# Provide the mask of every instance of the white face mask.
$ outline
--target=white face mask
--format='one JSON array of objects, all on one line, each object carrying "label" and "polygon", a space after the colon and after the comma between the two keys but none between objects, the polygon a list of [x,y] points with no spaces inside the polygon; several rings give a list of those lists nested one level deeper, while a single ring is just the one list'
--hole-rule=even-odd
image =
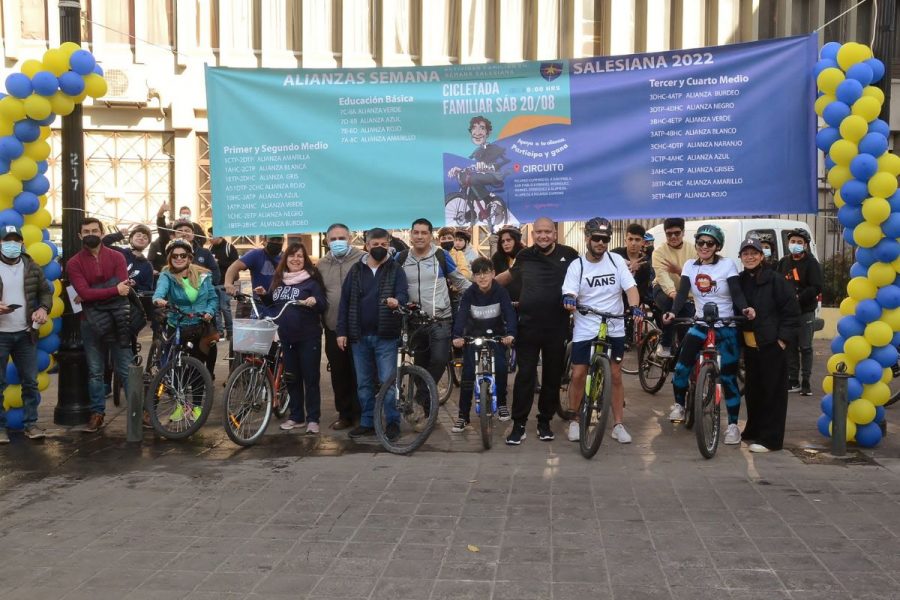
[{"label": "white face mask", "polygon": [[763,247],[763,254],[765,258],[770,258],[772,253],[771,250],[771,249]]}]

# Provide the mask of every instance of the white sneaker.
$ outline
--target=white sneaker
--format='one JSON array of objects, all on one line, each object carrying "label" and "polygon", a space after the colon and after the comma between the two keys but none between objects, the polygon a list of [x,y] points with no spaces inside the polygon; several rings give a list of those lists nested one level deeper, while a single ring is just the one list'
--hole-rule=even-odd
[{"label": "white sneaker", "polygon": [[300,423],[296,422],[291,419],[289,419],[280,424],[280,430],[291,430],[297,428],[302,428],[307,425],[304,423]]},{"label": "white sneaker", "polygon": [[578,442],[580,439],[580,424],[576,421],[570,421],[569,423],[567,435],[569,442]]},{"label": "white sneaker", "polygon": [[669,415],[669,420],[672,422],[683,422],[685,417],[685,408],[677,403],[672,405],[671,411]]},{"label": "white sneaker", "polygon": [[667,359],[672,357],[671,349],[667,347],[661,345],[657,347],[656,354],[657,357]]},{"label": "white sneaker", "polygon": [[632,439],[630,435],[621,423],[615,425],[613,429],[611,434],[612,438],[617,440],[620,444],[626,444],[631,443]]},{"label": "white sneaker", "polygon": [[725,445],[735,445],[740,444],[741,440],[741,434],[740,430],[737,425],[732,423],[728,425],[724,441]]},{"label": "white sneaker", "polygon": [[767,453],[771,450],[760,444],[754,443],[749,445],[749,451],[753,453]]}]

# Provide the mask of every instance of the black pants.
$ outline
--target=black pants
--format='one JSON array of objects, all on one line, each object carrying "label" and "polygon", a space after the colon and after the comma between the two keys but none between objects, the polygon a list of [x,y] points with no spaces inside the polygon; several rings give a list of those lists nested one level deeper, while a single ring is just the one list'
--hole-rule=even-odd
[{"label": "black pants", "polygon": [[[667,348],[671,348],[675,337],[676,330],[681,329],[683,333],[689,327],[673,324],[661,326],[662,333],[661,334],[660,345]],[[660,287],[655,287],[653,295],[654,303],[661,312],[661,314],[671,311],[674,300],[667,295]],[[694,304],[689,301],[684,304],[681,311],[675,316],[678,318],[685,318],[693,316],[695,311]]]},{"label": "black pants", "polygon": [[334,394],[335,407],[340,417],[349,422],[355,422],[359,417],[360,410],[356,392],[356,380],[355,371],[350,350],[343,351],[337,346],[337,333],[325,328],[325,351],[330,369],[331,382]]},{"label": "black pants", "polygon": [[564,366],[567,332],[566,327],[556,331],[550,330],[535,330],[531,329],[520,329],[516,344],[518,368],[514,382],[512,416],[516,424],[524,425],[528,418],[534,399],[538,361],[542,359],[542,382],[538,402],[538,421],[549,423],[556,411],[559,403],[560,387]]},{"label": "black pants", "polygon": [[415,350],[414,363],[425,368],[436,382],[440,380],[450,360],[450,346],[451,324],[448,320],[434,323],[418,328],[413,332],[413,340],[410,345]]},{"label": "black pants", "polygon": [[756,442],[771,450],[781,450],[783,444],[788,398],[787,354],[776,342],[759,348],[745,348],[744,356],[746,373],[745,384],[745,392],[747,412],[747,421],[742,435],[743,439]]},{"label": "black pants", "polygon": [[793,339],[788,341],[788,345],[786,349],[788,360],[788,369],[789,383],[793,386],[798,385],[802,382],[809,382],[811,375],[813,359],[813,339],[815,331],[815,311],[803,312],[800,316],[800,326],[797,336]]}]

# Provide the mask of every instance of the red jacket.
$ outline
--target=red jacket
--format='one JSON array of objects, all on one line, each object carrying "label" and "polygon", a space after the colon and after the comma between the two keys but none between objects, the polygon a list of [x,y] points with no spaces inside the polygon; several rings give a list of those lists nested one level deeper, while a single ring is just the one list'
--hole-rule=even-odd
[{"label": "red jacket", "polygon": [[69,259],[66,265],[67,278],[84,304],[105,300],[117,296],[118,292],[116,285],[104,288],[91,287],[98,284],[102,284],[115,277],[120,282],[125,282],[128,278],[125,259],[120,253],[101,245],[96,259],[88,249],[83,249]]}]

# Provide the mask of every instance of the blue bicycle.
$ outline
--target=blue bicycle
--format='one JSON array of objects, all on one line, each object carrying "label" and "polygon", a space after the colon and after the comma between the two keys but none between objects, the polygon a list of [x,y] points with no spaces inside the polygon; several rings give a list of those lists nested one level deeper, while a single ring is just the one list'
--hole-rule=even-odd
[{"label": "blue bicycle", "polygon": [[502,344],[502,337],[492,336],[490,329],[486,336],[464,337],[465,342],[474,346],[475,356],[475,378],[474,382],[475,406],[475,411],[479,418],[481,428],[482,442],[485,449],[490,449],[492,445],[493,431],[493,416],[497,411],[497,392],[495,374],[495,344]]}]

